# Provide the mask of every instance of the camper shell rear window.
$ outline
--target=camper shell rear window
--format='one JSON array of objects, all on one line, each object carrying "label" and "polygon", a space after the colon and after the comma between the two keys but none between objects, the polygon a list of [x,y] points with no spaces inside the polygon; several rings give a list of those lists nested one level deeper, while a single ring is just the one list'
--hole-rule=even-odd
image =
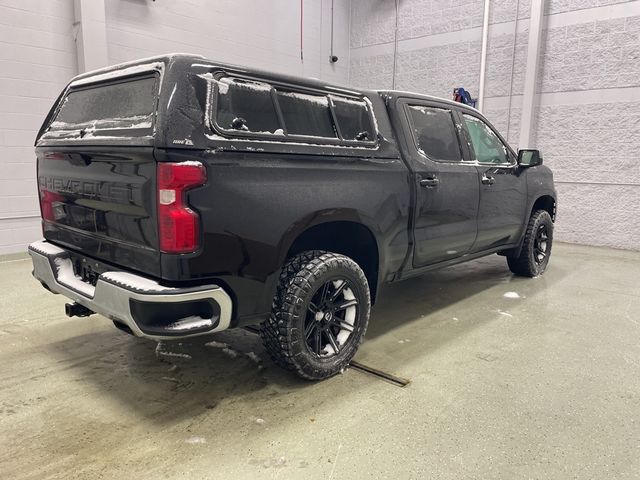
[{"label": "camper shell rear window", "polygon": [[71,87],[59,105],[57,110],[43,137],[47,139],[83,139],[113,137],[148,137],[153,136],[159,79],[157,74],[147,74],[142,76],[124,78],[76,87]]},{"label": "camper shell rear window", "polygon": [[215,93],[212,109],[213,128],[225,135],[229,136],[325,144],[342,144],[350,146],[375,146],[377,134],[375,128],[370,103],[363,97],[352,97],[329,92],[298,88],[254,79],[225,76],[214,79]]}]

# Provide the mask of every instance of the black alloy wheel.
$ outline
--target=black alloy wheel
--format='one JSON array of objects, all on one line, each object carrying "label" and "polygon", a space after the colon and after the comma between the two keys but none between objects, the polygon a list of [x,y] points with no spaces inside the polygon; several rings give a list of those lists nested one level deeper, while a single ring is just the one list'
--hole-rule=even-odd
[{"label": "black alloy wheel", "polygon": [[518,256],[508,255],[507,260],[509,268],[514,274],[522,276],[533,277],[540,275],[545,271],[548,265],[550,258],[553,240],[553,230],[554,224],[551,215],[546,210],[535,210],[531,215],[525,233],[521,249],[519,251]]},{"label": "black alloy wheel", "polygon": [[308,305],[304,328],[306,345],[310,352],[319,357],[325,357],[338,354],[349,340],[355,328],[354,323],[358,317],[358,301],[353,293],[353,289],[346,278],[341,278],[328,281],[317,290]]},{"label": "black alloy wheel", "polygon": [[275,363],[284,368],[293,371],[302,378],[313,380],[325,379],[343,371],[355,354],[364,337],[368,323],[371,303],[368,280],[360,266],[353,259],[340,254],[324,251],[310,250],[291,257],[282,268],[270,317],[261,324],[261,334],[265,348]]},{"label": "black alloy wheel", "polygon": [[534,241],[534,260],[536,264],[541,265],[544,261],[547,255],[547,248],[549,241],[546,225],[542,223],[537,229]]}]

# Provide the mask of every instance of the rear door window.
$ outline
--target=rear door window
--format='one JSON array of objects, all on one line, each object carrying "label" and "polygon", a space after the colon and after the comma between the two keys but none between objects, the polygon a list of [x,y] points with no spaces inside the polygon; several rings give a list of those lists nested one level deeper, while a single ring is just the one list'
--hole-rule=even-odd
[{"label": "rear door window", "polygon": [[419,152],[428,158],[435,161],[456,162],[462,161],[462,154],[451,110],[436,107],[416,105],[408,105],[407,110],[409,114],[410,123],[415,142]]},{"label": "rear door window", "polygon": [[47,133],[49,137],[61,137],[66,138],[76,136],[82,137],[89,136],[117,136],[126,135],[135,136],[152,134],[156,105],[158,77],[154,75],[141,78],[137,78],[119,81],[117,83],[97,84],[75,89],[71,89],[64,99],[48,129]]}]

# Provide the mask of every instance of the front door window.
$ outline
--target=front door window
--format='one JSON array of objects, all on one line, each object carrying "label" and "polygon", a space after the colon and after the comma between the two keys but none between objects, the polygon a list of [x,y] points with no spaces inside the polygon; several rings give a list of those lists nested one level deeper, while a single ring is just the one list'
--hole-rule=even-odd
[{"label": "front door window", "polygon": [[500,139],[487,124],[478,118],[463,113],[463,117],[470,137],[472,154],[477,162],[487,164],[505,164],[509,163],[509,156],[507,148]]}]

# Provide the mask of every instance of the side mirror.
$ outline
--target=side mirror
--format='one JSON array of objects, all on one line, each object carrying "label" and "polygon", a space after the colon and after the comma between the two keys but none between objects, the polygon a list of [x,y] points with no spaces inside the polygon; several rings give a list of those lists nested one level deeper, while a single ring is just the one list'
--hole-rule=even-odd
[{"label": "side mirror", "polygon": [[523,149],[518,151],[518,156],[517,160],[519,166],[524,167],[531,167],[539,165],[543,163],[539,150],[533,149]]}]

